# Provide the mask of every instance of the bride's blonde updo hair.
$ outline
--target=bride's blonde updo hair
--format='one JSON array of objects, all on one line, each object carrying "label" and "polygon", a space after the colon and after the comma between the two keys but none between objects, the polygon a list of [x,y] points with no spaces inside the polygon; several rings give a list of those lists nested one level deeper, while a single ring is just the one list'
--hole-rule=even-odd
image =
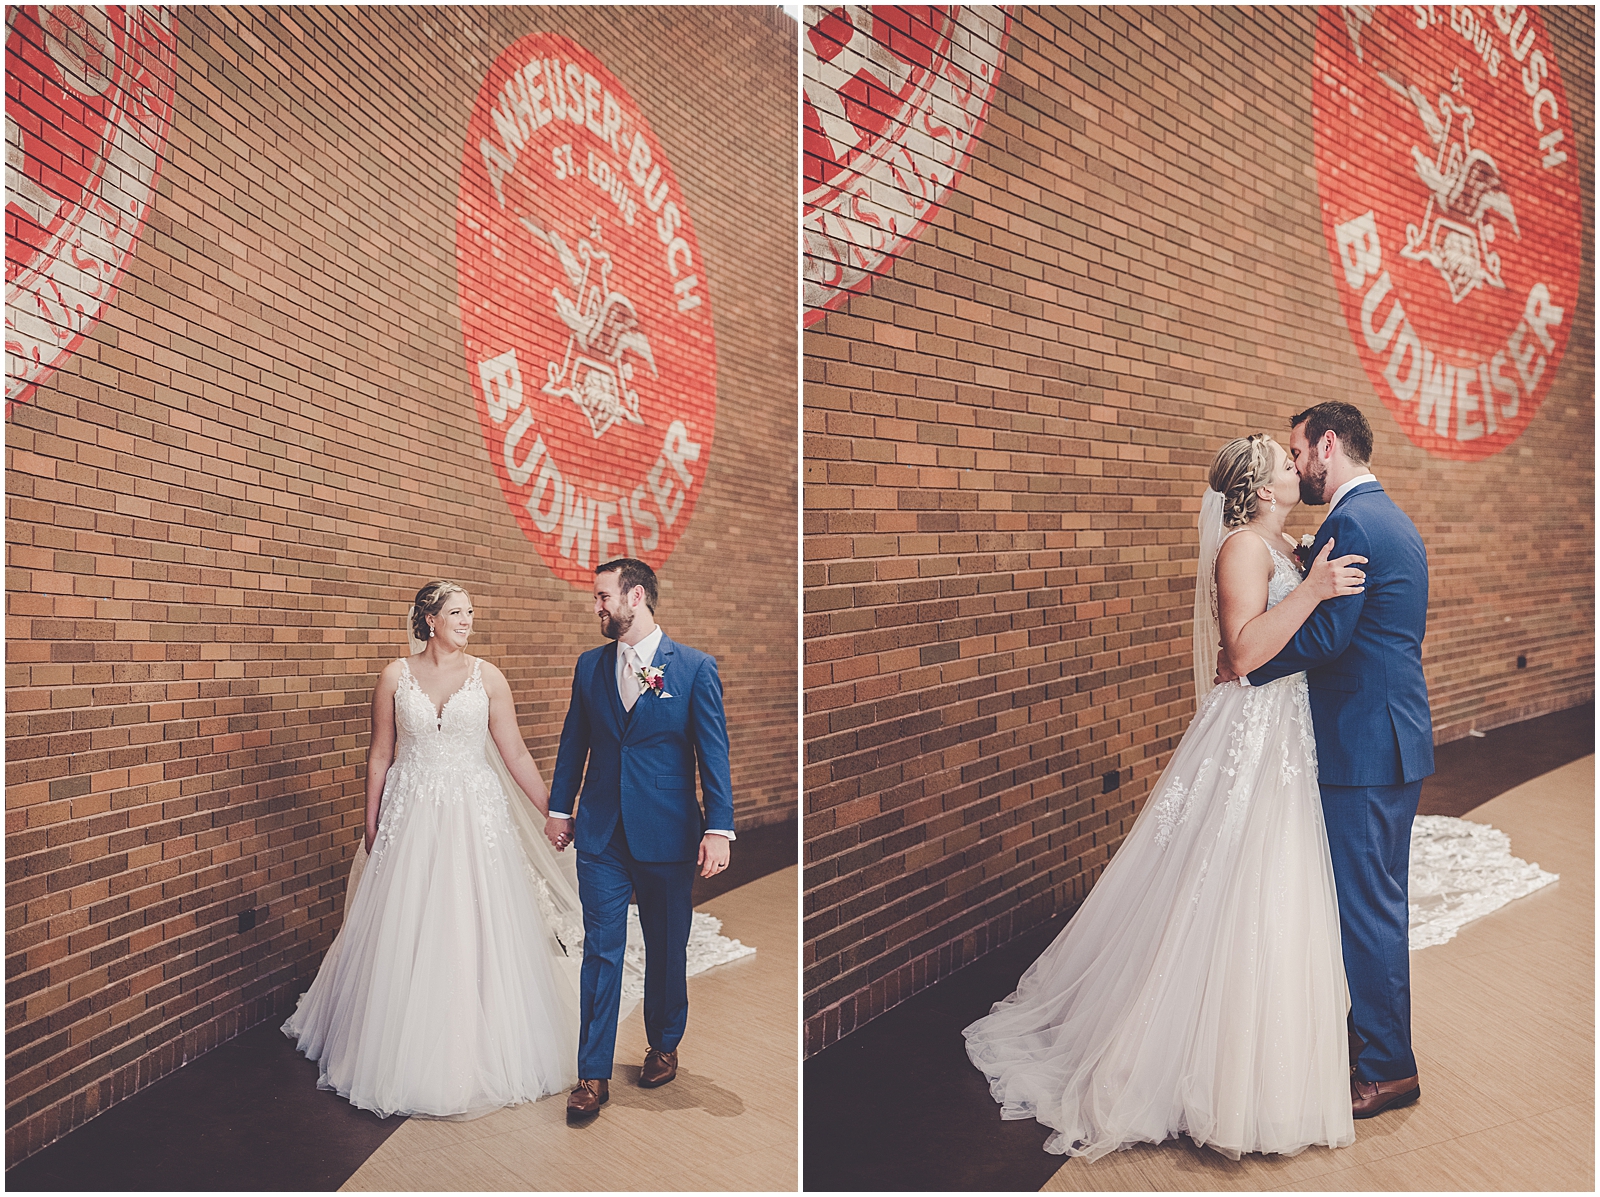
[{"label": "bride's blonde updo hair", "polygon": [[412,633],[415,639],[425,643],[430,639],[432,632],[427,622],[427,616],[438,614],[451,595],[457,593],[468,593],[463,586],[447,580],[434,580],[426,584],[416,593],[411,614]]},{"label": "bride's blonde updo hair", "polygon": [[1223,524],[1229,528],[1247,524],[1255,515],[1258,504],[1258,489],[1270,483],[1275,464],[1270,448],[1272,440],[1263,432],[1231,440],[1219,450],[1212,464],[1208,479],[1210,487],[1223,496]]}]

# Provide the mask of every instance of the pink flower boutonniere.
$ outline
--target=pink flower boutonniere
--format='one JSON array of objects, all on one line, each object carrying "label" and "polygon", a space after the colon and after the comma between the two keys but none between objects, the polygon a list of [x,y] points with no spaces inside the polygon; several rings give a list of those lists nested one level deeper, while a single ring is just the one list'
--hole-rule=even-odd
[{"label": "pink flower boutonniere", "polygon": [[1310,534],[1304,534],[1293,551],[1294,558],[1303,576],[1307,573],[1314,559],[1312,548],[1315,538]]},{"label": "pink flower boutonniere", "polygon": [[668,698],[673,697],[664,689],[664,667],[646,666],[636,671],[636,676],[642,691],[652,693],[659,698]]}]

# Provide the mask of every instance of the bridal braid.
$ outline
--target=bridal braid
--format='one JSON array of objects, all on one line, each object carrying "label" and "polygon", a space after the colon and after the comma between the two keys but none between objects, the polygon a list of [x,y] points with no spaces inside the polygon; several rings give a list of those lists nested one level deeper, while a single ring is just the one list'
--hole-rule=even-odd
[{"label": "bridal braid", "polygon": [[412,631],[415,639],[426,643],[432,634],[426,616],[437,615],[451,595],[455,593],[466,593],[465,588],[449,580],[435,580],[426,584],[416,593],[412,610]]},{"label": "bridal braid", "polygon": [[1258,504],[1258,490],[1270,481],[1274,463],[1269,447],[1270,439],[1265,433],[1257,433],[1230,441],[1218,451],[1209,474],[1209,486],[1223,496],[1223,524],[1228,527],[1242,526],[1254,517]]}]

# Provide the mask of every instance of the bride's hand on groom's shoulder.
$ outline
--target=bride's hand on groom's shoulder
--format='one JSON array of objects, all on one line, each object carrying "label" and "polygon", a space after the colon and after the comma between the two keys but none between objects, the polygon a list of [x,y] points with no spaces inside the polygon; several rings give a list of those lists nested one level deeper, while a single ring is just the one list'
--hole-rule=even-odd
[{"label": "bride's hand on groom's shoulder", "polygon": [[1357,554],[1349,554],[1336,559],[1330,557],[1335,542],[1329,538],[1307,572],[1303,585],[1309,586],[1319,602],[1332,598],[1363,593],[1366,573],[1357,567],[1368,562],[1368,558]]}]

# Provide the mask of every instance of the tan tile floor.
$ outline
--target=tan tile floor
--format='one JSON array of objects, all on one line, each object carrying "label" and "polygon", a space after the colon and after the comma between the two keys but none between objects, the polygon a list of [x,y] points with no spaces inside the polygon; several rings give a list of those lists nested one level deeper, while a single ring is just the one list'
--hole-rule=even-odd
[{"label": "tan tile floor", "polygon": [[1592,755],[1517,787],[1466,815],[1508,833],[1514,854],[1559,874],[1561,880],[1464,927],[1452,941],[1412,955],[1413,1032],[1424,1095],[1416,1105],[1356,1124],[1357,1143],[1339,1151],[1314,1147],[1295,1157],[1249,1156],[1235,1163],[1182,1139],[1117,1152],[1092,1164],[1067,1160],[1043,1191],[1175,1190],[1527,1190],[1594,1191],[1595,761]]},{"label": "tan tile floor", "polygon": [[722,919],[724,933],[758,949],[755,955],[714,969],[689,981],[691,1010],[677,1080],[657,1090],[642,1090],[633,1083],[646,1046],[641,1015],[637,1010],[620,1026],[611,1099],[593,1123],[569,1129],[562,1097],[552,1097],[468,1122],[411,1120],[398,1129],[343,1186],[343,1191],[489,1190],[632,1191],[794,1190],[798,1183],[798,868],[788,868],[739,887],[698,907]]}]

